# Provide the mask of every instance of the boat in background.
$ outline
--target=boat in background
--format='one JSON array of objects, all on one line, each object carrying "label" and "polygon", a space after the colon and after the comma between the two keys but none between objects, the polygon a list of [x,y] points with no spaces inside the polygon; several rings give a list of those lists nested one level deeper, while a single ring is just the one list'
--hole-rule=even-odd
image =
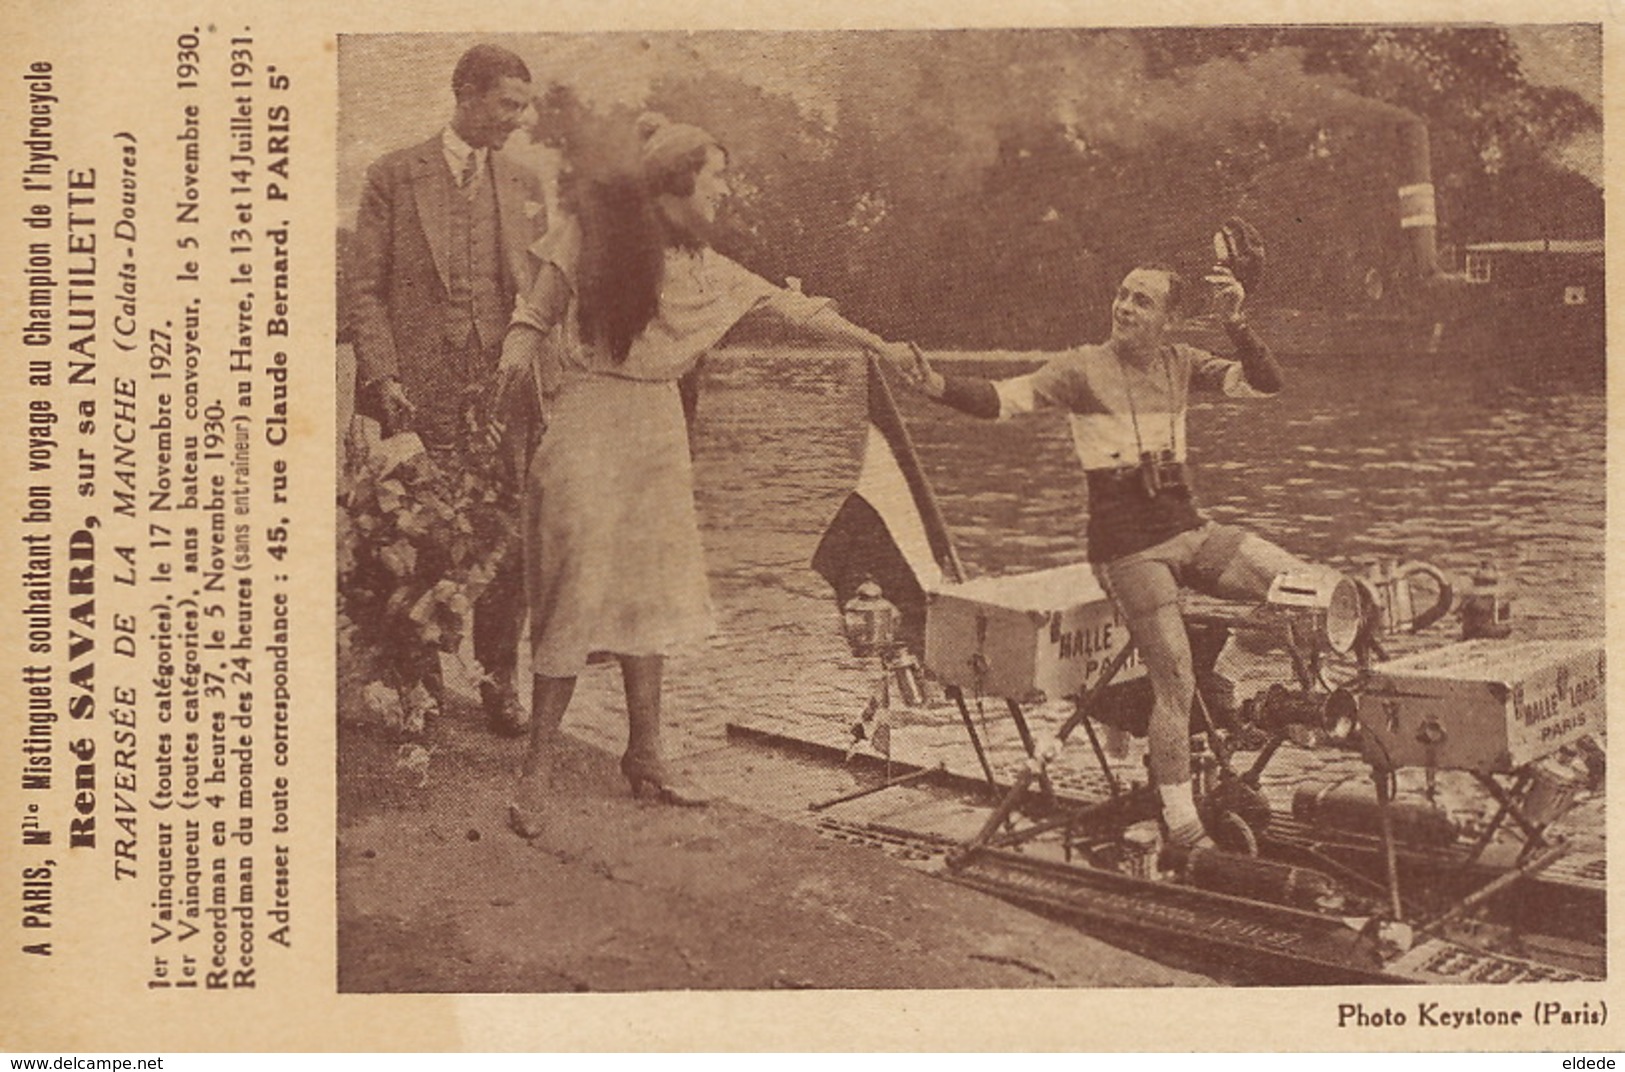
[{"label": "boat in background", "polygon": [[1446,328],[1456,349],[1491,347],[1500,352],[1524,351],[1536,356],[1558,356],[1581,361],[1596,360],[1600,366],[1605,350],[1605,242],[1601,239],[1544,239],[1520,241],[1487,241],[1467,245],[1464,250],[1465,306]]},{"label": "boat in background", "polygon": [[[1278,176],[1244,199],[1237,211],[1261,224],[1267,238],[1278,234],[1282,256],[1271,261],[1271,277],[1248,308],[1255,325],[1278,354],[1434,354],[1476,364],[1537,361],[1541,367],[1600,376],[1605,364],[1605,240],[1601,237],[1539,237],[1538,223],[1522,234],[1441,247],[1428,128],[1418,117],[1405,115],[1393,126],[1392,169],[1382,176],[1397,183],[1395,199],[1385,211],[1365,200],[1358,209],[1359,218],[1375,223],[1384,212],[1394,212],[1395,232],[1384,228],[1362,246],[1321,218],[1319,231],[1305,232],[1305,199],[1320,194],[1310,179],[1325,180],[1318,172]],[[1193,344],[1228,353],[1223,333],[1210,317],[1196,317],[1182,334]],[[1474,231],[1457,222],[1457,234]],[[1323,298],[1330,307],[1310,308]]]}]

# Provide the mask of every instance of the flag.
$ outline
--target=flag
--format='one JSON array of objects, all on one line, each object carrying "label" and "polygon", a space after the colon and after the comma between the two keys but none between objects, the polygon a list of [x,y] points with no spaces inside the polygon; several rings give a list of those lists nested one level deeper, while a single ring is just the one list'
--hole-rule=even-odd
[{"label": "flag", "polygon": [[877,361],[872,355],[867,362],[867,432],[858,482],[824,532],[811,565],[833,588],[837,604],[844,607],[865,580],[873,580],[901,613],[900,638],[919,656],[923,656],[925,594],[947,582],[964,579],[954,545]]}]

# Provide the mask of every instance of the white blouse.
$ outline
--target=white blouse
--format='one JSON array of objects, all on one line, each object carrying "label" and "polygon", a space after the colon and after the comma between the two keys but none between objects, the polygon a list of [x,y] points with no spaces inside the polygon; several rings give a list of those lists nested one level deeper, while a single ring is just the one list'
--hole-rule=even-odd
[{"label": "white blouse", "polygon": [[650,381],[678,380],[746,314],[761,306],[793,324],[806,322],[829,304],[829,299],[812,297],[775,285],[707,246],[697,250],[667,249],[657,312],[633,343],[624,361],[617,362],[603,345],[586,343],[580,336],[575,289],[581,249],[581,228],[575,217],[565,217],[530,249],[542,265],[554,264],[572,290],[562,323],[551,325],[542,318],[535,294],[526,294],[518,300],[514,320],[554,336],[556,359],[563,363],[562,373],[581,372]]}]

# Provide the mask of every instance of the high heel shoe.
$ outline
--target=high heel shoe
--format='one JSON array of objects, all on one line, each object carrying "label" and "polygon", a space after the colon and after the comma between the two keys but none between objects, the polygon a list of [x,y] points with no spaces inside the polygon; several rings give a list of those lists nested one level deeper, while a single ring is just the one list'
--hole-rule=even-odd
[{"label": "high heel shoe", "polygon": [[684,807],[704,807],[712,801],[713,795],[676,775],[660,760],[646,760],[627,754],[621,758],[621,771],[628,781],[634,798],[641,798],[644,787],[648,787],[656,800],[666,804]]}]

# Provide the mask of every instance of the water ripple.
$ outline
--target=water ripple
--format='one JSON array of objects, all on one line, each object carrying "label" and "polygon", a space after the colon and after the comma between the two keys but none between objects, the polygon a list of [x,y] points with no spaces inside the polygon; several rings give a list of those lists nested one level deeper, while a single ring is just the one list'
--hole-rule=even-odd
[{"label": "water ripple", "polygon": [[[1202,399],[1192,407],[1189,432],[1199,498],[1209,516],[1253,529],[1311,558],[1345,566],[1378,556],[1421,557],[1464,575],[1484,559],[1495,560],[1515,592],[1515,611],[1522,636],[1599,634],[1604,620],[1606,402],[1599,383],[1568,384],[1511,363],[1418,369],[1416,357],[1369,355],[1354,359],[1283,356],[1290,384],[1279,398],[1263,402]],[[769,568],[796,592],[819,593],[822,583],[805,568],[820,532],[855,479],[862,438],[862,364],[825,353],[723,351],[708,365],[695,444],[698,500],[716,573],[748,579]],[[1086,497],[1065,421],[1047,414],[1001,423],[979,422],[899,391],[904,416],[964,558],[974,573],[1011,573],[1081,560]],[[955,370],[1007,375],[1032,367],[986,356],[953,365]],[[784,564],[800,558],[799,577]]]}]

